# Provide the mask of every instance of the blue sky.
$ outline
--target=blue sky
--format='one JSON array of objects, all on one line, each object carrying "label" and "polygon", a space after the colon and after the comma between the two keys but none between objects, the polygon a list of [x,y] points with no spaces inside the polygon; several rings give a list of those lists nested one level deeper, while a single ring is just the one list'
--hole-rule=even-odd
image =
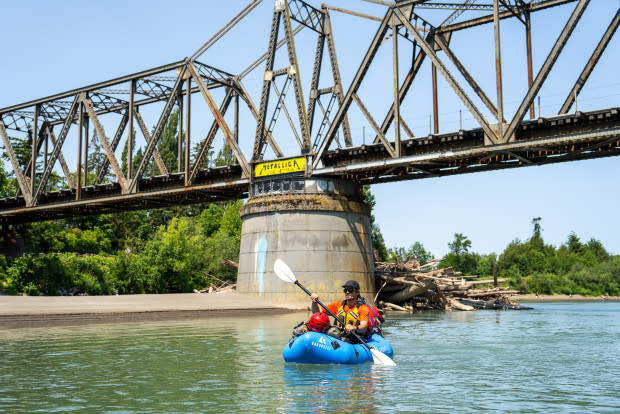
[{"label": "blue sky", "polygon": [[[562,164],[377,185],[372,188],[377,202],[374,214],[389,247],[405,247],[418,240],[437,257],[445,254],[455,232],[465,234],[472,242],[472,250],[480,253],[501,252],[512,239],[528,239],[532,230],[531,222],[534,217],[542,217],[543,236],[548,243],[558,246],[574,231],[582,240],[599,239],[612,253],[620,254],[619,220],[620,200],[617,179],[620,175],[620,161],[617,157]],[[0,4],[0,36],[4,39],[0,63],[0,108],[180,60],[191,55],[250,1],[121,1],[89,2],[69,0],[59,2],[3,0]],[[554,115],[620,3],[616,0],[593,0],[540,93],[542,116]],[[199,59],[204,62],[237,74],[267,50],[273,1],[265,0],[254,12],[219,43]],[[470,32],[454,34],[451,46],[467,67],[474,70],[478,80],[492,100],[496,102],[492,26],[486,25]],[[616,34],[579,99],[579,110],[597,109],[620,106],[620,81],[616,76],[620,62],[620,35]],[[345,91],[376,29],[376,23],[333,12],[334,31]],[[514,20],[502,22],[502,55],[504,66],[504,99],[507,117],[511,117],[524,93],[525,78],[523,27]],[[378,54],[360,94],[378,119],[382,109],[391,98],[391,42],[386,42]],[[534,65],[536,74],[574,5],[569,5],[533,15]],[[403,106],[402,116],[417,136],[427,134],[430,114],[430,72],[425,65],[414,86],[416,92]],[[463,128],[475,127],[475,123],[445,82],[440,79],[439,88],[441,132],[447,132],[459,129],[459,111],[463,111]],[[297,45],[302,78],[307,81],[314,56],[315,37],[301,33]],[[383,7],[354,0],[331,0],[331,4],[381,16]],[[364,132],[369,136],[370,126],[358,113],[352,113],[352,128],[358,145]],[[258,103],[263,66],[243,81]],[[246,147],[251,146],[254,130],[250,126],[242,129],[246,134]],[[401,54],[401,72],[410,54],[404,50]]]}]

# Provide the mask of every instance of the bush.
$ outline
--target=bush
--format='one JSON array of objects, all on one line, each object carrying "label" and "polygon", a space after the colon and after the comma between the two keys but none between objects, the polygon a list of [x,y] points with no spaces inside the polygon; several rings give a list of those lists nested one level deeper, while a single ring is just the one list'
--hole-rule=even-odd
[{"label": "bush", "polygon": [[7,258],[3,255],[0,255],[0,290],[8,290],[8,262]]},{"label": "bush", "polygon": [[61,259],[65,273],[70,281],[70,286],[65,287],[69,289],[75,288],[80,293],[85,293],[89,295],[95,295],[110,294],[115,289],[111,282],[110,271],[114,258],[105,256],[77,256],[70,254],[62,254]]},{"label": "bush", "polygon": [[60,257],[56,254],[39,256],[31,254],[27,254],[22,257],[15,259],[8,270],[8,287],[11,292],[16,293],[25,293],[29,295],[56,295],[58,291],[61,287],[68,286],[70,282],[64,270]]}]

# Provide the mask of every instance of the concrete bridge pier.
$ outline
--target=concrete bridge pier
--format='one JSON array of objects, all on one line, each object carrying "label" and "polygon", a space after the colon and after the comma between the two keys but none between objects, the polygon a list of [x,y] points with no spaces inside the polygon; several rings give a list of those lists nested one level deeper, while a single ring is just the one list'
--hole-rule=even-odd
[{"label": "concrete bridge pier", "polygon": [[279,303],[310,304],[309,297],[295,285],[281,281],[273,272],[273,264],[278,257],[288,264],[301,284],[311,291],[320,294],[323,303],[344,299],[341,285],[351,278],[359,282],[362,296],[371,302],[375,296],[374,267],[369,219],[370,211],[364,202],[361,185],[338,180],[295,177],[259,181],[252,184],[250,199],[240,212],[243,220],[237,286],[239,292],[257,296]]}]

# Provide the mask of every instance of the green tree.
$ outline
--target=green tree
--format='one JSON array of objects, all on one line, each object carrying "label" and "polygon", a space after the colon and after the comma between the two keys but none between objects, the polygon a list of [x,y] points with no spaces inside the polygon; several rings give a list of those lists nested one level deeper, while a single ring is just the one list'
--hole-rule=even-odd
[{"label": "green tree", "polygon": [[220,150],[215,160],[215,167],[227,166],[235,163],[235,159],[234,154],[230,146],[224,140],[224,145]]},{"label": "green tree", "polygon": [[158,151],[169,172],[178,171],[178,124],[179,110],[177,109],[171,113],[165,125],[157,145]]},{"label": "green tree", "polygon": [[395,262],[405,262],[411,258],[416,259],[419,263],[423,264],[435,258],[431,253],[426,250],[421,242],[415,241],[410,247],[406,249],[401,247],[396,247],[392,249],[389,249],[389,260]]},{"label": "green tree", "polygon": [[11,181],[8,174],[4,168],[4,163],[2,159],[0,159],[0,198],[4,198],[12,196],[14,192],[14,185],[12,185]]},{"label": "green tree", "polygon": [[493,276],[494,263],[497,263],[497,256],[494,252],[490,254],[480,256],[476,267],[475,272],[478,276],[483,277],[488,277]]},{"label": "green tree", "polygon": [[467,237],[460,233],[454,233],[454,240],[448,244],[450,250],[443,261],[441,262],[440,267],[452,267],[456,270],[466,274],[471,274],[476,270],[478,262],[478,255],[474,253],[470,253],[469,250],[471,247],[471,242]]},{"label": "green tree", "polygon": [[544,243],[542,237],[542,229],[541,225],[542,217],[537,217],[532,219],[533,231],[532,237],[530,238],[530,242],[532,247],[540,249],[544,248]]},{"label": "green tree", "polygon": [[372,212],[376,204],[374,195],[371,193],[369,184],[362,187],[363,192],[364,202],[371,210],[369,222],[371,234],[371,242],[376,255],[380,261],[385,261],[390,256],[380,229],[378,225]]}]

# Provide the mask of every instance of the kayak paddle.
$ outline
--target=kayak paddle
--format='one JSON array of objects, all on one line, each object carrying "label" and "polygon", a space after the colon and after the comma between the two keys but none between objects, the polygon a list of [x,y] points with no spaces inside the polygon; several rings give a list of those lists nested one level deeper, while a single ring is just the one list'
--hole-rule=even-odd
[{"label": "kayak paddle", "polygon": [[[278,258],[274,264],[274,271],[280,279],[288,283],[293,283],[300,287],[304,292],[310,296],[313,294],[305,288],[296,278],[294,274],[287,264]],[[356,333],[352,331],[351,333],[371,352],[374,363],[392,366],[396,365],[394,361],[390,357],[376,349],[370,347],[363,338],[362,338]],[[316,302],[330,315],[338,321],[344,326],[344,321],[332,313],[322,302],[317,299]]]}]

